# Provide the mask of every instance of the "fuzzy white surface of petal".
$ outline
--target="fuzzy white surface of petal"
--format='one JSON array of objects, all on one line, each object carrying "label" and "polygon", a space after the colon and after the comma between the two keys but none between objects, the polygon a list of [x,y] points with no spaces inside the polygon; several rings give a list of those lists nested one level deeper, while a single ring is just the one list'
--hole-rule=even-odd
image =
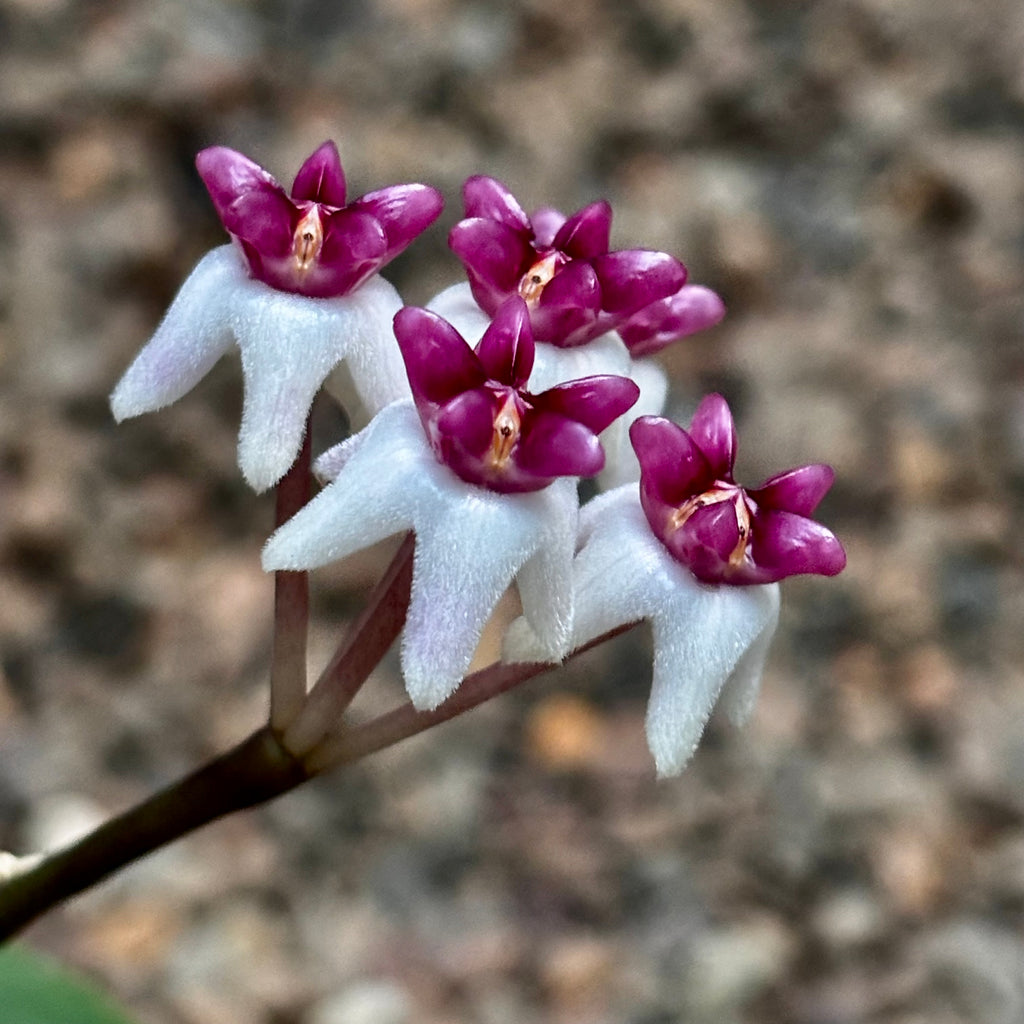
[{"label": "fuzzy white surface of petal", "polygon": [[[407,379],[391,329],[391,320],[400,302],[393,288],[377,277],[347,297],[320,299],[279,291],[253,279],[236,291],[232,324],[241,352],[245,389],[242,421],[239,436],[239,464],[246,479],[257,492],[273,485],[284,475],[299,451],[311,403],[324,380],[339,363],[346,359],[351,368],[380,359],[407,385]],[[378,393],[389,374],[382,371],[375,383]],[[402,395],[401,387],[394,385],[395,398]]]},{"label": "fuzzy white surface of petal", "polygon": [[573,480],[558,481],[541,491],[525,494],[499,494],[464,482],[433,456],[412,401],[399,401],[383,409],[363,432],[319,459],[316,467],[336,474],[332,483],[270,538],[263,551],[265,570],[314,568],[343,557],[392,534],[412,528],[416,535],[412,592],[402,643],[402,670],[411,700],[419,708],[434,708],[455,690],[470,664],[484,626],[500,598],[522,569],[536,561],[527,574],[525,603],[536,621],[550,613],[554,623],[544,631],[548,648],[561,651],[567,640],[571,593],[564,583],[547,594],[541,588],[558,566],[570,567],[575,538],[576,494]]},{"label": "fuzzy white surface of petal", "polygon": [[[571,558],[572,533],[555,525],[555,518],[575,511],[567,505],[566,488],[558,487],[525,494],[498,494],[458,481],[463,493],[417,511],[417,563],[414,571],[413,592],[403,643],[403,672],[411,699],[418,708],[434,708],[455,690],[468,668],[484,627],[499,599],[527,561],[543,550],[548,561]],[[531,603],[541,600],[534,590],[529,591]]]},{"label": "fuzzy white surface of petal", "polygon": [[363,443],[367,435],[366,427],[360,432],[349,437],[328,449],[315,459],[312,465],[313,473],[321,483],[329,483],[336,479],[344,467]]},{"label": "fuzzy white surface of petal", "polygon": [[[573,565],[574,605],[573,650],[617,627],[642,620],[651,621],[654,644],[653,682],[646,720],[648,742],[660,776],[679,774],[694,751],[717,699],[728,683],[737,686],[730,707],[735,718],[750,711],[778,616],[779,586],[744,587],[714,586],[699,583],[685,567],[677,563],[649,529],[633,483],[604,494],[585,506],[580,517],[580,536],[585,539]],[[506,632],[503,656],[506,661],[545,660],[534,632],[521,617]]]},{"label": "fuzzy white surface of petal", "polygon": [[333,562],[414,525],[415,489],[432,467],[433,459],[422,437],[422,431],[411,403],[396,403],[382,411],[359,436],[358,447],[333,482],[271,536],[262,550],[264,570],[308,570]]},{"label": "fuzzy white surface of petal", "polygon": [[[646,716],[647,739],[660,777],[680,774],[696,747],[716,702],[731,676],[740,668],[746,654],[774,619],[776,606],[771,587],[737,587],[701,584],[679,565],[686,580],[652,619],[654,643],[654,663],[652,689]],[[769,629],[760,660],[762,664],[773,629]]]},{"label": "fuzzy white surface of petal", "polygon": [[168,405],[179,399],[196,385],[231,346],[233,338],[231,319],[232,295],[250,281],[243,260],[233,245],[229,244],[206,253],[186,279],[151,339],[138,354],[115,388],[110,399],[113,415],[118,422]]},{"label": "fuzzy white surface of petal", "polygon": [[545,536],[536,553],[527,560],[517,575],[517,585],[525,619],[536,637],[543,661],[560,661],[569,651],[572,639],[573,609],[572,563],[575,550],[578,514],[578,493],[575,477],[555,480],[544,492],[552,507],[544,522]]},{"label": "fuzzy white surface of petal", "polygon": [[471,347],[475,347],[492,319],[477,305],[468,282],[463,282],[451,286],[437,294],[427,303],[426,308],[449,322]]},{"label": "fuzzy white surface of petal", "polygon": [[536,342],[535,360],[528,384],[529,391],[538,394],[561,383],[594,375],[608,374],[628,376],[631,362],[628,350],[616,333],[609,332],[583,345],[564,349],[544,342]]},{"label": "fuzzy white surface of petal", "polygon": [[631,360],[628,373],[640,389],[640,395],[636,403],[626,413],[611,424],[600,436],[606,455],[606,466],[598,476],[598,486],[603,490],[608,490],[640,479],[640,465],[629,439],[629,427],[636,418],[647,415],[660,415],[664,410],[668,389],[668,378],[660,364],[651,358]]},{"label": "fuzzy white surface of petal", "polygon": [[720,706],[729,719],[737,726],[745,725],[751,717],[759,695],[762,677],[769,649],[778,624],[780,603],[780,586],[777,582],[760,588],[769,604],[765,623],[761,631],[742,657],[726,683],[719,700]]}]

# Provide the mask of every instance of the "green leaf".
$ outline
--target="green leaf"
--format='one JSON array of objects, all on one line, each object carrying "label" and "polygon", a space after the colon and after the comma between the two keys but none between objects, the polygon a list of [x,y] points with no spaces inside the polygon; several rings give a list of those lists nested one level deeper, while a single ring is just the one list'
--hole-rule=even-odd
[{"label": "green leaf", "polygon": [[134,1024],[93,986],[69,973],[56,964],[23,947],[0,948],[0,1020],[5,1024]]}]

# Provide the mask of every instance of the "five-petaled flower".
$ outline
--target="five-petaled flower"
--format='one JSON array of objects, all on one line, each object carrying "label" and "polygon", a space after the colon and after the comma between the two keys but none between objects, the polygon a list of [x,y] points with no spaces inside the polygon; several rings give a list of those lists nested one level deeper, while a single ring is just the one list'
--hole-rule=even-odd
[{"label": "five-petaled flower", "polygon": [[443,201],[434,189],[421,185],[405,185],[374,192],[345,207],[345,180],[334,143],[325,143],[301,166],[290,198],[269,174],[242,155],[220,146],[202,151],[196,162],[223,222],[237,244],[219,247],[206,255],[185,282],[154,335],[124,375],[110,398],[117,421],[161,408],[183,397],[236,342],[241,352],[245,391],[238,455],[244,478],[259,492],[280,480],[297,455],[314,396],[332,371],[344,360],[360,398],[370,413],[409,393],[390,322],[402,303],[396,290],[375,272],[437,217]]},{"label": "five-petaled flower", "polygon": [[405,361],[417,409],[435,454],[463,480],[505,493],[538,490],[560,476],[593,476],[604,467],[604,453],[596,436],[636,402],[640,389],[628,378],[604,374],[567,382],[535,395],[525,390],[534,362],[534,347],[526,302],[512,296],[499,309],[474,351],[448,322],[428,310],[408,306],[395,317],[395,333]]},{"label": "five-petaled flower", "polygon": [[566,347],[580,346],[609,331],[645,307],[676,292],[686,281],[686,269],[670,254],[641,249],[608,251],[612,210],[606,201],[595,202],[567,218],[557,211],[545,207],[529,218],[503,183],[486,176],[472,176],[464,184],[465,219],[454,226],[449,235],[449,245],[465,266],[474,298],[482,309],[492,316],[505,299],[518,293],[527,303],[536,340]]},{"label": "five-petaled flower", "polygon": [[327,140],[301,166],[289,193],[265,170],[244,155],[221,145],[200,151],[195,163],[222,223],[244,254],[252,276],[279,290],[321,298],[335,297],[351,293],[403,250],[438,217],[444,202],[435,188],[421,184],[398,185],[374,191],[346,205],[346,180],[335,143]]},{"label": "five-petaled flower", "polygon": [[[837,574],[846,563],[840,542],[826,529],[808,518],[830,485],[834,474],[828,466],[806,466],[772,478],[762,487],[749,493],[734,483],[732,473],[736,442],[732,417],[723,397],[711,394],[700,404],[688,432],[662,418],[643,417],[634,422],[630,434],[642,468],[640,485],[626,484],[591,501],[581,512],[578,553],[573,566],[574,620],[571,647],[578,647],[619,626],[642,620],[651,621],[654,646],[653,684],[646,719],[647,738],[660,775],[677,774],[686,765],[720,694],[732,719],[742,723],[752,709],[778,615],[780,579],[796,573]],[[504,647],[505,660],[531,660],[544,655],[529,623],[520,618],[508,629]]]},{"label": "five-petaled flower", "polygon": [[[575,649],[623,625],[645,620],[651,623],[654,651],[652,688],[646,715],[646,734],[659,776],[679,774],[692,754],[720,694],[731,717],[739,723],[747,718],[754,705],[768,648],[778,620],[779,586],[737,587],[703,585],[665,549],[651,531],[639,503],[636,483],[623,485],[588,502],[581,511],[578,538],[580,549],[572,565],[574,617],[569,649]],[[542,661],[546,655],[530,621],[520,618],[509,627],[503,645],[504,661]]]},{"label": "five-petaled flower", "polygon": [[571,564],[575,548],[578,507],[576,476],[598,472],[604,460],[595,435],[636,400],[637,389],[630,380],[605,376],[574,382],[535,397],[522,390],[534,353],[523,300],[513,299],[502,308],[474,352],[446,322],[425,310],[408,308],[396,317],[396,328],[417,403],[399,401],[381,411],[366,429],[317,459],[316,472],[332,483],[271,536],[263,551],[264,569],[310,569],[341,558],[394,534],[412,529],[416,536],[411,600],[402,642],[402,667],[407,690],[416,707],[433,708],[453,692],[467,670],[485,624],[503,593],[515,579],[526,618],[546,658],[559,659],[567,653],[572,620]]},{"label": "five-petaled flower", "polygon": [[652,530],[674,557],[703,582],[742,585],[771,583],[795,574],[835,575],[845,567],[846,557],[841,544],[827,528],[809,518],[833,482],[834,471],[825,464],[805,465],[774,476],[752,491],[735,483],[732,473],[736,454],[736,432],[729,407],[721,396],[713,393],[700,402],[688,432],[665,418],[641,417],[630,427],[630,436],[641,467],[640,500]]}]

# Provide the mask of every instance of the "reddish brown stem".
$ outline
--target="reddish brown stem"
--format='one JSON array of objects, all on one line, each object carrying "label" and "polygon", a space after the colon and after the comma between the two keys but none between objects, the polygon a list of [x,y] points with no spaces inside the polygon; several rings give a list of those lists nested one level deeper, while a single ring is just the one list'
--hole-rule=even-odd
[{"label": "reddish brown stem", "polygon": [[[306,660],[309,607],[309,588],[307,572],[276,571],[275,576],[274,634],[270,679],[271,683],[270,726],[281,733],[298,715],[306,698]],[[309,421],[298,457],[277,488],[275,526],[281,526],[309,501],[311,486],[311,430]]]},{"label": "reddish brown stem", "polygon": [[0,886],[0,943],[46,911],[93,885],[137,859],[226,814],[260,804],[296,787],[309,777],[305,769],[285,752],[272,732],[265,726],[232,750],[103,825],[69,847],[48,855],[37,865]]},{"label": "reddish brown stem", "polygon": [[314,685],[299,714],[283,734],[283,745],[296,757],[304,757],[334,728],[358,691],[399,634],[405,621],[410,598],[415,536],[410,532],[404,539],[385,574],[377,585],[362,613]]},{"label": "reddish brown stem", "polygon": [[[407,703],[362,725],[342,730],[326,739],[305,762],[308,772],[318,773],[337,766],[351,763],[465,713],[537,676],[560,667],[551,663],[520,663],[506,664],[498,662],[466,677],[454,694],[433,710],[419,711]],[[576,649],[566,660],[570,660],[631,628],[635,624],[628,624],[617,628]]]}]

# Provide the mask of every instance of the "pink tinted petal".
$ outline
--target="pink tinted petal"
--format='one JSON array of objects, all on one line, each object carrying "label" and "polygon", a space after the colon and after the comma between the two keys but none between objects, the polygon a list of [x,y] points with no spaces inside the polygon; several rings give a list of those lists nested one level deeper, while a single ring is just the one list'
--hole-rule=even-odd
[{"label": "pink tinted petal", "polygon": [[455,329],[445,320],[433,313],[419,307],[404,307],[394,317],[394,330],[405,363],[411,386],[418,405],[424,400],[434,404],[444,404],[463,391],[479,387],[485,382],[485,375],[475,354]]},{"label": "pink tinted petal", "polygon": [[323,215],[324,239],[318,262],[323,274],[331,279],[333,289],[320,294],[342,294],[351,291],[379,269],[386,257],[387,242],[380,224],[373,216],[350,207]]},{"label": "pink tinted petal", "polygon": [[678,260],[666,253],[644,250],[621,250],[594,257],[593,265],[601,286],[602,308],[613,313],[630,314],[679,290],[686,281],[686,270]]},{"label": "pink tinted petal", "polygon": [[520,279],[533,260],[533,250],[523,236],[504,224],[480,217],[461,221],[453,227],[449,235],[449,246],[464,265],[469,277],[474,296],[485,311],[493,314],[504,299],[517,292]]},{"label": "pink tinted petal", "polygon": [[824,526],[803,516],[783,511],[764,510],[755,515],[752,526],[752,540],[750,553],[758,569],[769,571],[771,582],[791,575],[809,573],[831,576],[840,572],[846,565],[845,552],[839,540]]},{"label": "pink tinted petal", "polygon": [[196,167],[208,191],[219,218],[228,232],[250,243],[262,254],[274,257],[284,256],[291,249],[293,225],[297,215],[295,207],[272,176],[245,156],[226,147],[211,147],[200,152],[196,158]]},{"label": "pink tinted petal", "polygon": [[703,453],[686,431],[668,419],[652,416],[639,417],[631,426],[629,433],[631,442],[641,467],[642,485],[667,505],[677,506],[708,489],[713,480],[710,467]]},{"label": "pink tinted petal", "polygon": [[514,295],[499,308],[476,348],[476,354],[484,371],[489,378],[517,388],[525,386],[533,367],[535,350],[526,302]]},{"label": "pink tinted petal", "polygon": [[554,238],[553,247],[576,259],[589,259],[607,253],[609,248],[612,210],[608,202],[600,201],[589,205],[566,220]]},{"label": "pink tinted petal", "polygon": [[719,582],[735,571],[729,564],[729,558],[740,542],[739,527],[733,502],[727,501],[713,504],[697,509],[670,539],[670,548],[691,570],[703,582]]},{"label": "pink tinted petal", "polygon": [[731,481],[736,452],[736,433],[732,415],[724,398],[718,394],[710,394],[703,399],[693,417],[689,431],[690,436],[703,452],[716,478]]},{"label": "pink tinted petal", "polygon": [[833,483],[835,474],[831,466],[821,464],[814,464],[792,469],[772,477],[760,488],[748,492],[757,505],[769,509],[791,512],[801,516],[810,516],[818,505]]},{"label": "pink tinted petal", "polygon": [[677,292],[646,307],[617,329],[634,359],[655,353],[675,341],[717,324],[725,315],[725,306],[720,297],[711,289],[697,285],[686,285]]},{"label": "pink tinted petal", "polygon": [[442,455],[446,457],[451,454],[453,445],[471,455],[479,458],[490,447],[493,437],[496,402],[493,392],[482,388],[476,388],[458,395],[443,406],[436,419],[436,426],[441,437]]},{"label": "pink tinted petal", "polygon": [[601,290],[592,267],[587,262],[577,261],[568,264],[558,272],[544,288],[538,305],[530,312],[535,340],[558,344],[595,321],[600,310]]},{"label": "pink tinted petal", "polygon": [[296,176],[290,192],[294,200],[307,201],[339,207],[345,206],[346,194],[346,182],[337,147],[333,141],[327,140],[303,163]]},{"label": "pink tinted petal", "polygon": [[462,190],[466,218],[482,218],[498,222],[527,236],[531,230],[530,222],[522,208],[505,185],[496,179],[481,174],[467,178]]},{"label": "pink tinted petal", "polygon": [[599,434],[637,402],[640,392],[639,387],[629,378],[611,375],[599,375],[567,382],[550,389],[534,398],[534,408],[562,415],[582,423],[595,434]]},{"label": "pink tinted petal", "polygon": [[536,249],[540,251],[548,250],[555,248],[554,241],[558,232],[566,221],[566,216],[560,211],[551,207],[543,207],[534,211],[530,216],[533,232],[533,243]]},{"label": "pink tinted petal", "polygon": [[435,189],[421,183],[394,186],[368,193],[353,203],[353,208],[371,213],[381,224],[387,240],[387,260],[391,259],[406,248],[412,241],[437,219],[444,205],[443,196]]},{"label": "pink tinted petal", "polygon": [[602,469],[605,461],[603,450],[596,436],[584,424],[553,413],[540,412],[528,419],[514,457],[520,469],[539,477],[550,478],[561,476],[593,476]]}]

